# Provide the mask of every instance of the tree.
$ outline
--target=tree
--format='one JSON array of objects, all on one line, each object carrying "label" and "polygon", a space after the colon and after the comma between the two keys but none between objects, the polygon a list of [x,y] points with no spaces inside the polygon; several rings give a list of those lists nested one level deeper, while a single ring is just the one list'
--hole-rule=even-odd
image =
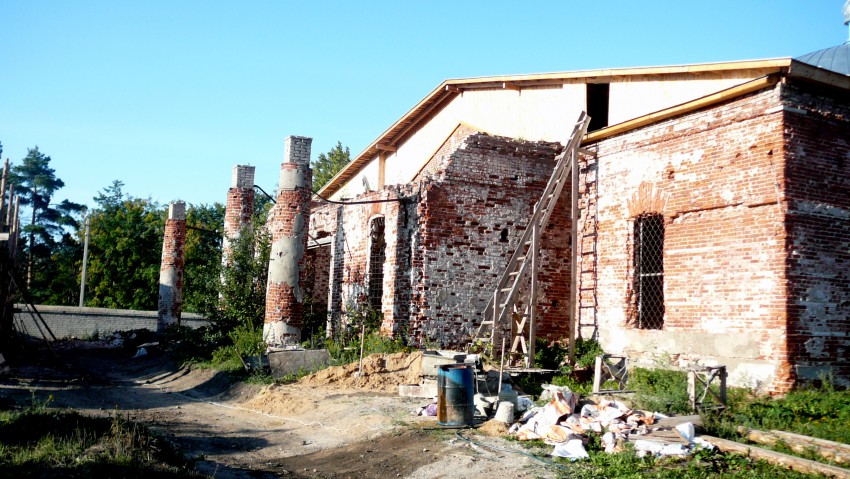
[{"label": "tree", "polygon": [[336,145],[326,154],[320,153],[317,160],[312,164],[313,174],[313,192],[317,192],[326,184],[343,168],[350,162],[350,151],[348,147],[343,147],[339,140]]},{"label": "tree", "polygon": [[221,254],[225,207],[219,203],[211,205],[190,205],[187,211],[187,235],[184,260],[183,310],[189,312],[195,312],[207,315],[217,307],[219,287],[221,280]]},{"label": "tree", "polygon": [[89,258],[86,305],[100,307],[145,310],[156,310],[158,303],[158,287],[165,218],[165,211],[159,204],[149,199],[133,198],[123,192],[123,183],[116,180],[93,199],[99,205],[91,213],[91,227],[89,245]]},{"label": "tree", "polygon": [[[30,207],[30,222],[22,230],[26,235],[27,240],[24,246],[26,250],[26,284],[33,297],[41,299],[45,296],[45,291],[40,290],[48,280],[54,279],[44,269],[50,266],[50,258],[56,243],[56,238],[65,233],[67,227],[80,227],[78,218],[85,209],[83,205],[64,200],[55,206],[51,205],[54,193],[64,186],[64,182],[55,175],[55,170],[50,167],[51,158],[40,152],[37,146],[30,149],[20,165],[14,165],[11,169],[10,180],[16,185],[21,204]],[[66,242],[73,238],[65,238]]]}]

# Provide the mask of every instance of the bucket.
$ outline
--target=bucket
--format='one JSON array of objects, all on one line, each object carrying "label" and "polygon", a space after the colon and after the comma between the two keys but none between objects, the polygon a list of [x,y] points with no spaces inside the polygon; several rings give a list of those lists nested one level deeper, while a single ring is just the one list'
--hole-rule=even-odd
[{"label": "bucket", "polygon": [[474,410],[474,366],[462,364],[451,364],[438,366],[437,382],[438,396],[437,418],[440,425],[447,426],[474,426],[473,418]]}]

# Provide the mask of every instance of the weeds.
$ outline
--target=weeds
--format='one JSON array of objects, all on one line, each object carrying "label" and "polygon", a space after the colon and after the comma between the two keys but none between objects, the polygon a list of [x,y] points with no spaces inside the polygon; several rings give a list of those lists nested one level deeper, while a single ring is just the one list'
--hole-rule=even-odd
[{"label": "weeds", "polygon": [[22,411],[0,411],[0,477],[57,477],[80,478],[121,477],[135,478],[150,477],[171,477],[176,478],[203,477],[188,470],[190,465],[174,447],[162,438],[153,434],[146,428],[115,416],[111,418],[93,418],[69,411],[56,412],[47,410],[48,399]]}]

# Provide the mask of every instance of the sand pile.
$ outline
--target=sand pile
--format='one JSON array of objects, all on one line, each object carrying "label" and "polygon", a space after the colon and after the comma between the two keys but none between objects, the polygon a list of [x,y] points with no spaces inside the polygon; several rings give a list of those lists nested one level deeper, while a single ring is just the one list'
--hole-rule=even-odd
[{"label": "sand pile", "polygon": [[392,392],[398,392],[398,386],[402,384],[416,384],[420,383],[422,352],[406,353],[401,352],[389,354],[373,354],[363,358],[363,370],[360,377],[356,377],[359,367],[359,361],[342,366],[331,367],[304,377],[300,380],[299,384],[312,386],[329,385]]}]

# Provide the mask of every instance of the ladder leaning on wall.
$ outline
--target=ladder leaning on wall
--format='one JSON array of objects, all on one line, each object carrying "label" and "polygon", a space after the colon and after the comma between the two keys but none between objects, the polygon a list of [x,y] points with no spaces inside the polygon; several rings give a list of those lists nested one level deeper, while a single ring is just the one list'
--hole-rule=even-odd
[{"label": "ladder leaning on wall", "polygon": [[[540,200],[536,203],[530,220],[484,311],[483,319],[472,341],[488,336],[495,353],[501,344],[504,333],[510,328],[509,358],[513,359],[521,355],[524,368],[533,368],[538,285],[537,280],[540,251],[540,239],[559,198],[574,169],[577,170],[580,143],[587,130],[589,119],[586,113],[582,112],[573,128],[571,135],[562,152],[556,156],[554,169]],[[530,274],[530,282],[525,282],[526,276]],[[506,361],[510,366],[513,361]]]}]

